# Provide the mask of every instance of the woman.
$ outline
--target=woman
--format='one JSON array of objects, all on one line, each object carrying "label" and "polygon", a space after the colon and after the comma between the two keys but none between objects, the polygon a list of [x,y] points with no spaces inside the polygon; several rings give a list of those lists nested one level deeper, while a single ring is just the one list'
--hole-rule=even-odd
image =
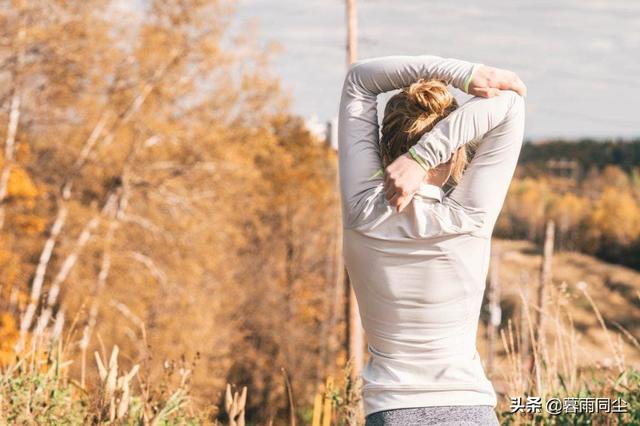
[{"label": "woman", "polygon": [[[366,425],[497,424],[495,391],[485,375],[476,347],[477,327],[488,267],[493,227],[503,203],[519,156],[524,130],[524,85],[514,73],[460,60],[427,55],[382,57],[360,61],[352,65],[345,79],[340,106],[339,127],[339,165],[342,205],[345,264],[356,296],[368,343],[369,360],[362,373]],[[381,93],[408,87],[386,108],[382,138],[379,142],[376,96]],[[476,96],[458,107],[440,84],[437,79]],[[464,173],[465,149],[471,141],[478,146]],[[455,187],[448,195],[441,189],[453,171]]]}]

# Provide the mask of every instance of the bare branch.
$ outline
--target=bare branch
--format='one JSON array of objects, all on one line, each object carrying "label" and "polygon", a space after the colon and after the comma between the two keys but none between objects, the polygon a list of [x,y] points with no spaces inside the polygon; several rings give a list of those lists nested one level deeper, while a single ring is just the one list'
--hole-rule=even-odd
[{"label": "bare branch", "polygon": [[167,281],[166,275],[156,264],[151,258],[139,252],[133,251],[127,252],[128,256],[142,264],[147,268],[155,279],[164,287],[166,287]]},{"label": "bare branch", "polygon": [[110,305],[114,307],[128,319],[140,327],[144,330],[144,321],[130,310],[126,304],[114,298],[110,300]]},{"label": "bare branch", "polygon": [[176,239],[165,229],[158,226],[148,219],[141,216],[136,215],[129,213],[124,213],[121,218],[122,222],[135,224],[147,230],[156,235],[159,235],[168,240],[172,240]]},{"label": "bare branch", "polygon": [[65,181],[62,186],[62,196],[64,200],[68,200],[70,198],[73,180],[78,174],[86,163],[89,156],[100,136],[106,124],[108,113],[104,112],[93,129],[86,141],[76,161],[72,167],[70,172],[65,179]]},{"label": "bare branch", "polygon": [[19,119],[20,117],[20,106],[21,102],[20,95],[17,89],[13,93],[10,110],[10,115],[6,141],[5,142],[4,159],[1,172],[0,173],[0,231],[3,228],[5,220],[5,204],[8,193],[8,185],[12,166],[13,166],[15,154],[15,143]]}]

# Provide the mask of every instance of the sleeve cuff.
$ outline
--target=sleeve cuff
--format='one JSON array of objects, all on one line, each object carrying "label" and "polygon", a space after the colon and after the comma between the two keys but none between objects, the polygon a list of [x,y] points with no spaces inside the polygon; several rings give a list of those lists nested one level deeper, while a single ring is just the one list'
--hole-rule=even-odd
[{"label": "sleeve cuff", "polygon": [[416,152],[415,147],[412,146],[408,151],[412,158],[427,172],[429,171],[429,167],[428,166],[424,161]]},{"label": "sleeve cuff", "polygon": [[473,64],[473,65],[469,73],[465,79],[463,85],[463,91],[468,94],[469,85],[472,78],[475,72],[481,65],[482,64]]}]

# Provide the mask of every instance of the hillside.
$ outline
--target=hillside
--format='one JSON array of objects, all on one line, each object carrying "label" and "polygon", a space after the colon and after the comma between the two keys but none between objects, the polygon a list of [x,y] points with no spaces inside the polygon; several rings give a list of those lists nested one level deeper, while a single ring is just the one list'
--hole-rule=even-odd
[{"label": "hillside", "polygon": [[[566,251],[555,253],[552,264],[553,274],[552,287],[559,290],[566,285],[567,304],[550,303],[550,312],[546,317],[546,334],[552,343],[549,347],[552,357],[566,354],[560,353],[568,348],[575,353],[578,367],[592,366],[615,369],[615,351],[611,348],[621,344],[624,363],[628,366],[640,367],[640,348],[633,345],[633,339],[640,339],[640,272],[626,267],[607,263],[590,256],[575,252]],[[498,275],[501,285],[502,328],[507,326],[506,319],[511,318],[515,325],[519,324],[521,302],[520,289],[528,290],[532,301],[536,301],[542,256],[539,249],[531,242],[520,240],[504,240],[494,239],[493,246],[494,253],[502,252]],[[506,393],[507,379],[502,372],[507,371],[511,374],[502,343],[499,339],[496,366],[492,372],[488,372],[499,394]],[[484,360],[487,356],[485,329],[486,321],[481,321],[478,334],[478,348]],[[585,288],[595,303],[609,329],[608,333],[604,332],[592,307],[580,288]],[[570,331],[567,322],[557,321],[559,317],[572,317],[574,327]],[[620,327],[626,329],[629,334],[619,331]],[[566,336],[557,340],[558,335]]]}]

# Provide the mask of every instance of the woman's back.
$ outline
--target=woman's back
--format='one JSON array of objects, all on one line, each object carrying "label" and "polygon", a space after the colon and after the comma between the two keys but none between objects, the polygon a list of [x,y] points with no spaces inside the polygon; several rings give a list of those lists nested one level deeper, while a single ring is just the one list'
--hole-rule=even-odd
[{"label": "woman's back", "polygon": [[384,181],[378,172],[381,166],[378,138],[376,94],[403,87],[422,77],[441,78],[460,88],[475,65],[467,62],[430,56],[377,58],[356,63],[347,74],[341,100],[339,123],[339,152],[345,263],[358,303],[363,326],[367,335],[370,359],[362,373],[365,416],[375,412],[397,408],[455,405],[496,405],[496,396],[490,381],[486,378],[476,347],[477,327],[489,261],[491,234],[515,168],[522,141],[524,122],[524,102],[515,92],[505,91],[492,99],[473,98],[440,122],[415,145],[418,153],[431,168],[448,160],[454,151],[464,144],[477,139],[480,144],[461,181],[447,197],[436,186],[423,184],[405,209],[400,213],[390,206],[383,191]]},{"label": "woman's back", "polygon": [[419,192],[403,212],[389,214],[370,229],[344,229],[344,254],[350,280],[357,298],[363,327],[366,331],[370,358],[362,373],[365,411],[369,413],[396,407],[410,407],[451,404],[455,403],[496,405],[495,394],[484,373],[476,351],[476,336],[490,247],[490,239],[472,234],[482,225],[478,220],[445,197],[442,202]]}]

